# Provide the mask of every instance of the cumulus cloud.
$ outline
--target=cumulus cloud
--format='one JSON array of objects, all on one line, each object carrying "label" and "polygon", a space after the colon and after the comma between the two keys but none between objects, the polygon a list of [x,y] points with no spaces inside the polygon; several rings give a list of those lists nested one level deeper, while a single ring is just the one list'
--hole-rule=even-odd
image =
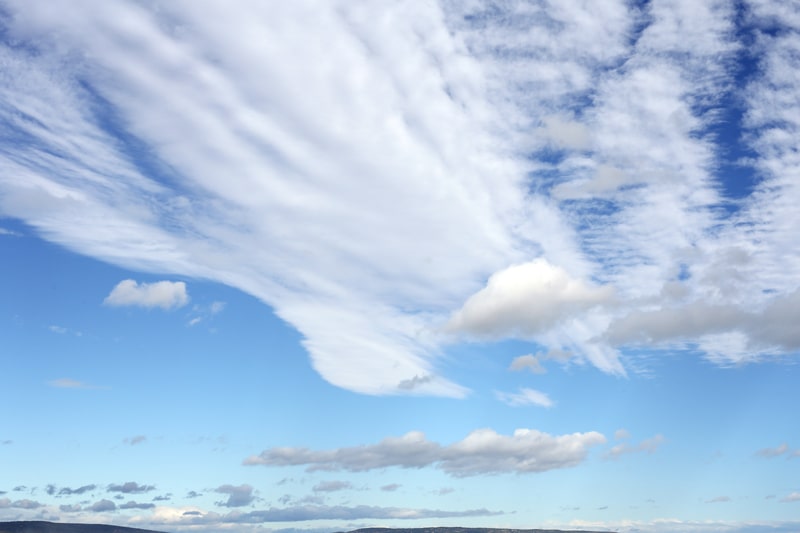
[{"label": "cumulus cloud", "polygon": [[107,486],[107,492],[117,492],[127,494],[139,494],[155,490],[155,486],[149,485],[141,485],[136,482],[131,481],[120,484],[111,484]]},{"label": "cumulus cloud", "polygon": [[459,477],[487,474],[516,473],[533,473],[576,466],[585,460],[590,448],[606,441],[603,435],[596,432],[578,433],[555,436],[529,429],[518,429],[511,436],[500,435],[490,429],[481,429],[472,432],[462,440],[446,446],[428,441],[421,432],[411,432],[401,437],[389,437],[377,444],[323,451],[315,451],[304,448],[271,448],[245,460],[244,465],[284,466],[303,465],[310,471],[333,471],[342,470],[356,472],[390,467],[417,468],[433,466],[452,476]]},{"label": "cumulus cloud", "polygon": [[35,509],[42,507],[41,503],[37,501],[28,499],[22,499],[13,501],[7,498],[0,498],[0,508],[10,508],[30,510]]},{"label": "cumulus cloud", "polygon": [[118,508],[115,503],[111,501],[106,499],[102,499],[94,503],[86,509],[93,512],[107,512],[114,511]]},{"label": "cumulus cloud", "polygon": [[104,304],[117,307],[124,306],[133,306],[149,308],[159,307],[166,310],[182,307],[188,303],[189,298],[185,282],[160,281],[152,283],[138,283],[130,278],[118,283],[104,300]]},{"label": "cumulus cloud", "polygon": [[547,394],[530,388],[521,388],[518,393],[511,393],[496,391],[495,394],[500,401],[512,407],[534,405],[542,407],[552,407],[554,403]]},{"label": "cumulus cloud", "polygon": [[596,287],[571,276],[562,268],[551,264],[545,259],[541,258],[530,262],[509,267],[494,274],[490,277],[485,287],[469,298],[460,310],[454,314],[447,326],[449,331],[466,333],[483,337],[496,337],[509,336],[530,337],[542,332],[560,321],[597,305],[609,302],[613,295],[612,287]]},{"label": "cumulus cloud", "polygon": [[254,500],[253,487],[249,485],[245,484],[237,486],[228,484],[220,486],[216,490],[217,493],[228,494],[228,499],[223,502],[217,502],[217,505],[228,507],[240,507],[250,505]]}]

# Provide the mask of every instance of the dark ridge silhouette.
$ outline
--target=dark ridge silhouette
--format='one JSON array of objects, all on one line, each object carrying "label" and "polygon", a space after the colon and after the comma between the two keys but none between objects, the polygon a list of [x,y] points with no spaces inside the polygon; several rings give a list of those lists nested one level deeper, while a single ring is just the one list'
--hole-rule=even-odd
[{"label": "dark ridge silhouette", "polygon": [[[43,521],[17,521],[15,522],[0,522],[0,533],[164,533],[157,531],[111,525],[93,524],[59,523]],[[464,527],[424,527],[420,528],[364,528],[355,530],[348,533],[614,533],[609,531],[567,530],[541,529],[472,528]]]},{"label": "dark ridge silhouette", "polygon": [[0,522],[0,533],[163,533],[150,530],[135,528],[110,525],[96,524],[58,523],[43,521],[17,521],[13,522]]}]

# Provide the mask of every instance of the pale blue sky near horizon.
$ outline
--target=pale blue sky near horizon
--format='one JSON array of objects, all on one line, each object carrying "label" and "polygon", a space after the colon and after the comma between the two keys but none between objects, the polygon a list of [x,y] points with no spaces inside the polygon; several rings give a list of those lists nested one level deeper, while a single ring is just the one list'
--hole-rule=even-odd
[{"label": "pale blue sky near horizon", "polygon": [[800,209],[797,138],[800,127],[800,4],[761,1],[533,2],[264,3],[85,1],[70,5],[0,0],[0,513],[0,519],[110,523],[173,532],[339,531],[369,526],[417,527],[443,525],[588,529],[625,532],[791,532],[800,529],[800,388]]}]

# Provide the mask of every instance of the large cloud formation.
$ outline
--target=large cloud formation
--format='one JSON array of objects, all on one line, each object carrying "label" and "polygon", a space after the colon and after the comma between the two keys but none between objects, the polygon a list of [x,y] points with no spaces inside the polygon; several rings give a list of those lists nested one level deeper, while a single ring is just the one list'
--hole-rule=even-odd
[{"label": "large cloud formation", "polygon": [[[332,384],[363,393],[462,396],[468,391],[441,375],[437,361],[447,343],[477,337],[517,336],[537,342],[546,351],[567,351],[609,373],[624,374],[619,348],[642,341],[701,350],[722,363],[795,352],[800,243],[796,237],[800,186],[794,176],[799,81],[784,73],[796,71],[798,39],[786,7],[754,0],[742,3],[658,0],[642,6],[625,1],[478,4],[455,2],[329,3],[291,2],[279,4],[174,1],[158,7],[131,0],[58,2],[7,0],[2,11],[0,107],[0,216],[20,219],[42,237],[81,253],[141,272],[219,281],[259,297],[302,334],[315,369]],[[716,135],[730,97],[743,104],[741,149],[750,153],[749,187],[737,188],[727,176],[730,150]],[[757,41],[758,71],[733,94],[743,26]],[[173,299],[152,298],[128,282],[111,301],[174,307],[184,302],[178,289]],[[703,328],[670,315],[704,307],[726,313]],[[652,325],[662,317],[672,322],[669,332]]]},{"label": "large cloud formation", "polygon": [[490,429],[480,429],[472,432],[462,440],[446,446],[427,440],[422,432],[411,432],[401,437],[386,438],[378,444],[321,451],[315,451],[304,448],[272,448],[244,460],[245,465],[281,466],[306,465],[309,471],[330,471],[343,470],[357,472],[389,467],[416,468],[434,466],[455,477],[462,477],[485,474],[516,473],[534,473],[575,466],[585,459],[590,448],[607,441],[601,433],[592,432],[555,436],[529,429],[518,429],[510,436],[500,435]]}]

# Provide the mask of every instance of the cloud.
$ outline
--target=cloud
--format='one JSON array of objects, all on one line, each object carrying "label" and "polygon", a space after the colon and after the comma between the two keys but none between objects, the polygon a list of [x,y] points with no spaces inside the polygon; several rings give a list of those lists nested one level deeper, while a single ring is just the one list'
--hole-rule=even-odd
[{"label": "cloud", "polygon": [[542,366],[538,357],[531,354],[516,357],[512,362],[509,369],[513,371],[521,371],[526,369],[535,374],[543,374],[548,371]]},{"label": "cloud", "polygon": [[800,455],[800,450],[796,450],[792,451],[786,443],[783,443],[775,448],[764,448],[757,451],[755,455],[766,458],[775,458],[786,454],[790,458],[794,456]]},{"label": "cloud", "polygon": [[727,496],[719,496],[705,501],[705,503],[723,503],[730,502],[731,498]]},{"label": "cloud", "polygon": [[455,313],[447,326],[448,331],[466,333],[481,337],[493,337],[516,336],[527,338],[543,332],[560,321],[581,312],[611,300],[614,290],[610,287],[595,287],[571,276],[563,269],[549,263],[546,259],[541,258],[530,262],[509,267],[492,275],[484,288],[469,298],[462,308]]},{"label": "cloud", "polygon": [[139,494],[155,490],[155,486],[149,485],[141,485],[136,482],[126,482],[122,484],[111,484],[107,486],[107,492],[117,492],[127,494]]},{"label": "cloud", "polygon": [[315,492],[332,492],[344,490],[348,490],[353,488],[351,483],[343,481],[337,481],[324,481],[319,483],[311,488]]},{"label": "cloud", "polygon": [[0,227],[0,235],[13,236],[21,236],[21,234],[12,230],[10,230],[6,228]]},{"label": "cloud", "polygon": [[495,391],[496,398],[506,404],[513,407],[533,405],[544,407],[551,407],[555,404],[546,393],[527,388],[521,388],[519,393],[510,393]]},{"label": "cloud", "polygon": [[[87,484],[74,489],[67,487],[63,487],[58,490],[57,496],[61,496],[80,495],[89,492],[94,491],[98,486],[94,484]],[[48,485],[48,494],[51,494],[49,487],[53,487]]]},{"label": "cloud", "polygon": [[619,429],[615,431],[614,438],[616,440],[624,440],[630,438],[630,432],[624,429]]},{"label": "cloud", "polygon": [[[332,385],[367,394],[420,394],[463,397],[468,391],[442,375],[442,353],[453,339],[523,337],[569,353],[609,373],[624,374],[620,352],[635,344],[701,351],[720,364],[792,354],[800,345],[793,323],[800,251],[795,230],[800,187],[793,179],[800,81],[785,75],[796,70],[796,32],[760,33],[756,68],[743,86],[735,77],[745,41],[735,27],[741,11],[734,2],[648,4],[645,11],[627,2],[527,3],[431,2],[387,6],[334,1],[321,6],[299,1],[269,9],[256,3],[236,7],[180,1],[158,9],[147,3],[123,1],[42,6],[27,0],[6,1],[8,45],[0,47],[4,73],[0,121],[10,149],[0,152],[0,216],[19,220],[35,234],[78,253],[139,272],[209,280],[232,286],[260,299],[300,333],[314,369]],[[752,189],[733,193],[726,166],[730,146],[715,134],[725,117],[721,109],[732,96],[741,104],[741,149],[751,155]],[[128,279],[107,300],[173,308],[189,297],[172,284],[160,295]],[[789,31],[794,21],[764,1],[752,4],[744,15],[750,21],[778,20]],[[273,34],[269,48],[253,47],[252,35]],[[222,35],[216,20],[240,31]]]},{"label": "cloud", "polygon": [[124,443],[132,446],[140,444],[146,441],[147,437],[143,435],[138,435],[129,438],[125,438],[123,441]]},{"label": "cloud", "polygon": [[68,332],[68,329],[60,326],[52,325],[48,327],[49,331],[59,334],[63,334]]},{"label": "cloud", "polygon": [[793,492],[783,498],[780,499],[780,501],[786,503],[795,502],[799,502],[800,500],[800,492]]},{"label": "cloud", "polygon": [[70,504],[66,505],[60,505],[58,509],[62,512],[69,513],[73,513],[80,512],[82,509],[81,505],[77,504]]},{"label": "cloud", "polygon": [[159,307],[166,310],[182,307],[190,301],[186,289],[186,284],[182,282],[160,281],[152,283],[144,283],[138,284],[135,280],[127,279],[118,283],[104,300],[104,304],[117,307],[124,306],[135,306],[149,308]]},{"label": "cloud", "polygon": [[400,488],[402,485],[395,483],[390,484],[384,485],[380,487],[380,490],[386,492],[393,492]]},{"label": "cloud", "polygon": [[118,508],[115,503],[111,501],[106,499],[102,499],[94,503],[86,509],[93,512],[107,512],[114,511]]},{"label": "cloud", "polygon": [[217,523],[251,524],[274,522],[292,522],[316,520],[349,520],[372,519],[404,519],[458,518],[502,515],[502,512],[493,512],[486,509],[473,509],[461,511],[455,511],[372,506],[362,505],[350,507],[344,506],[299,505],[285,508],[273,508],[243,513],[234,512],[221,516],[213,516],[204,515],[202,520],[193,520],[193,524],[206,522]]},{"label": "cloud", "polygon": [[155,508],[155,504],[151,503],[138,503],[134,501],[128,501],[128,502],[120,505],[118,508],[122,510],[129,509],[146,510]]},{"label": "cloud", "polygon": [[632,446],[626,443],[621,443],[614,446],[607,452],[605,453],[604,457],[608,459],[616,459],[623,455],[642,452],[650,454],[655,452],[665,439],[662,435],[658,434],[653,437],[643,440],[637,446]]},{"label": "cloud", "polygon": [[533,473],[576,466],[584,460],[590,447],[606,442],[605,436],[596,432],[578,433],[556,436],[529,429],[518,429],[510,436],[500,435],[490,429],[481,429],[472,432],[462,440],[445,447],[427,440],[421,432],[411,432],[401,437],[386,438],[378,444],[324,451],[314,451],[304,448],[272,448],[245,460],[244,465],[284,466],[305,465],[309,471],[335,471],[342,470],[356,472],[392,467],[419,468],[433,466],[456,478],[476,475],[510,473]]},{"label": "cloud", "polygon": [[31,510],[40,508],[43,505],[40,502],[28,499],[22,499],[13,501],[7,498],[0,498],[0,508],[10,508]]},{"label": "cloud", "polygon": [[245,484],[237,486],[227,484],[221,486],[216,489],[216,493],[228,494],[228,500],[224,502],[217,502],[217,505],[228,507],[240,507],[249,505],[254,501],[253,488],[252,486]]}]

